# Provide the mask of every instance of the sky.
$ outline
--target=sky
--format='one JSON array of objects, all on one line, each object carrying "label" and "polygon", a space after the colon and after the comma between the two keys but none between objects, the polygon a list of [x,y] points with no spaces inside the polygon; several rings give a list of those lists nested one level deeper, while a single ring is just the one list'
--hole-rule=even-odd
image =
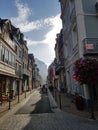
[{"label": "sky", "polygon": [[25,40],[27,40],[28,52],[29,53],[33,53],[35,58],[37,58],[42,61],[46,63],[48,66],[54,60],[55,54],[55,50],[54,52],[56,34],[60,32],[60,30],[62,27],[62,23],[60,17],[60,11],[61,13],[60,6],[58,0],[0,0],[0,17],[3,19],[10,19],[12,23],[15,27],[20,28],[20,30],[24,35]]}]

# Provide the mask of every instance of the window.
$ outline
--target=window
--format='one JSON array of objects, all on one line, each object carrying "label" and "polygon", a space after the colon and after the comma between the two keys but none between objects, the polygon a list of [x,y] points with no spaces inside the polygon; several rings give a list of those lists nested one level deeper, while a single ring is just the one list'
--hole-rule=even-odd
[{"label": "window", "polygon": [[24,48],[23,50],[23,58],[24,56]]},{"label": "window", "polygon": [[15,44],[15,51],[17,55],[17,46]]},{"label": "window", "polygon": [[15,66],[15,57],[16,56],[12,55],[12,66]]},{"label": "window", "polygon": [[21,65],[19,65],[19,71],[21,71]]},{"label": "window", "polygon": [[11,53],[9,51],[9,65],[12,65],[11,58]]},{"label": "window", "polygon": [[21,58],[21,50],[19,50],[19,58]]},{"label": "window", "polygon": [[9,53],[7,49],[5,49],[5,60],[4,58],[5,63],[8,63],[8,57]]},{"label": "window", "polygon": [[17,71],[18,69],[18,64],[16,62],[16,66],[15,67]]},{"label": "window", "polygon": [[24,68],[24,61],[23,63],[23,70]]},{"label": "window", "polygon": [[1,53],[2,45],[0,43],[0,61],[1,59]]},{"label": "window", "polygon": [[5,48],[0,44],[0,60],[10,65],[15,66],[15,56]]},{"label": "window", "polygon": [[77,44],[77,31],[76,24],[73,28],[72,32],[73,42],[73,49]]},{"label": "window", "polygon": [[3,46],[1,49],[1,60],[4,61],[4,57],[5,49]]}]

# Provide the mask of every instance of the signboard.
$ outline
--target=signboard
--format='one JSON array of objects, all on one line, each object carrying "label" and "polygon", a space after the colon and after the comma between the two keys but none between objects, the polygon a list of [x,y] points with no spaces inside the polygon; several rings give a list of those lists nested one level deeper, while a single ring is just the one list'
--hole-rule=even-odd
[{"label": "signboard", "polygon": [[87,50],[93,50],[94,48],[94,44],[90,43],[88,44],[85,45],[85,46]]}]

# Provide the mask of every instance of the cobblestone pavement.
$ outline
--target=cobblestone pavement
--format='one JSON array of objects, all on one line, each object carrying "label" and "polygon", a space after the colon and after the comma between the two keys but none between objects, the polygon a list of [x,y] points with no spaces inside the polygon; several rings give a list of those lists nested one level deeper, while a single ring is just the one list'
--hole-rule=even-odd
[{"label": "cobblestone pavement", "polygon": [[[62,109],[61,110],[66,112],[71,113],[80,117],[83,117],[89,119],[91,116],[91,109],[85,110],[86,109],[82,110],[77,109],[75,102],[75,99],[71,96],[66,93],[60,93],[60,95],[58,91],[54,91],[56,92],[52,93],[53,96],[56,101],[58,107]],[[94,110],[94,114],[97,121],[98,119],[98,110]],[[61,99],[61,103],[60,101]]]},{"label": "cobblestone pavement", "polygon": [[[1,118],[0,119],[0,130],[89,130],[98,130],[98,122],[97,120],[95,121],[88,119],[87,119],[77,116],[61,111],[57,108],[54,109],[54,113],[50,113],[34,114],[15,114],[19,108],[23,106],[24,104],[24,103],[21,105],[19,105],[13,109],[11,111]],[[35,99],[33,100],[35,93],[38,97],[39,96],[38,91],[40,90],[36,90],[31,96],[32,99],[32,103],[35,103]],[[52,105],[54,104],[52,103],[51,103]],[[51,99],[50,97],[49,99]]]}]

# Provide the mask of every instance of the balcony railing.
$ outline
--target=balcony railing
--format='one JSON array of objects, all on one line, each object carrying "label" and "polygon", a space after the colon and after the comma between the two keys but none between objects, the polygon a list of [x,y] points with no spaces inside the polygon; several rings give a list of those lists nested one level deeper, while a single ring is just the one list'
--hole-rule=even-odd
[{"label": "balcony railing", "polygon": [[98,55],[98,38],[87,38],[83,40],[83,44],[84,52],[83,51],[84,56],[89,55]]},{"label": "balcony railing", "polygon": [[23,74],[29,76],[29,70],[23,69]]},{"label": "balcony railing", "polygon": [[64,58],[63,58],[59,61],[61,62],[57,64],[55,68],[55,71],[58,76],[58,74],[62,69],[64,69]]}]

